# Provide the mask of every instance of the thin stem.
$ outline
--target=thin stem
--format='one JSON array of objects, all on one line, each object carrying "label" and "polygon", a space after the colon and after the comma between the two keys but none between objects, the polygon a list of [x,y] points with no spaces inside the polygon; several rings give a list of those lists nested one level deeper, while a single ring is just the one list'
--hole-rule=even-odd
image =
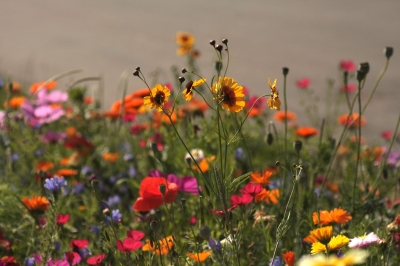
[{"label": "thin stem", "polygon": [[350,102],[348,88],[348,73],[347,71],[343,73],[344,92],[345,94],[347,104],[349,109],[350,109]]},{"label": "thin stem", "polygon": [[355,169],[355,174],[353,186],[353,191],[352,206],[352,210],[354,214],[355,208],[355,198],[356,190],[358,175],[358,170],[360,162],[360,158],[361,140],[361,94],[361,82],[359,82],[358,87],[358,102],[359,108],[358,127],[358,131],[357,150],[357,155]]},{"label": "thin stem", "polygon": [[224,77],[225,77],[228,69],[230,58],[229,53],[228,46],[226,43],[226,45],[227,49],[226,47],[227,57],[227,65],[225,69]]},{"label": "thin stem", "polygon": [[284,147],[285,147],[284,151],[285,155],[285,165],[289,164],[288,163],[288,137],[287,139],[288,129],[287,112],[288,112],[287,103],[287,98],[286,87],[287,89],[286,83],[287,79],[287,75],[284,74],[283,90],[284,90],[283,94],[284,98],[284,109],[285,115],[284,126],[285,142]]}]

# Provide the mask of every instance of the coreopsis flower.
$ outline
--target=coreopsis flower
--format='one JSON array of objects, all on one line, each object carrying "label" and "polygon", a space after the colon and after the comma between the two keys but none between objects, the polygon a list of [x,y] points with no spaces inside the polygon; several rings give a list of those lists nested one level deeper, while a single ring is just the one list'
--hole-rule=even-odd
[{"label": "coreopsis flower", "polygon": [[39,210],[43,211],[47,209],[50,204],[46,197],[38,196],[35,195],[31,197],[33,198],[27,198],[25,197],[21,200],[27,208],[27,209],[32,211]]},{"label": "coreopsis flower", "polygon": [[292,112],[289,111],[288,110],[286,114],[284,111],[279,111],[274,114],[274,119],[279,122],[290,121],[296,119],[296,114]]},{"label": "coreopsis flower", "polygon": [[171,249],[174,245],[175,241],[173,236],[167,236],[166,238],[159,240],[159,243],[155,243],[151,241],[148,239],[147,238],[146,243],[142,248],[143,251],[151,251],[157,254],[158,255],[166,255]]},{"label": "coreopsis flower", "polygon": [[334,266],[338,265],[343,266],[350,266],[364,263],[369,254],[366,250],[355,249],[347,252],[341,257],[337,257],[336,255],[331,255],[328,257],[322,254],[318,254],[313,256],[303,256],[299,261],[298,266]]},{"label": "coreopsis flower", "polygon": [[148,106],[152,109],[156,108],[159,112],[163,111],[163,108],[164,104],[168,102],[168,97],[169,97],[171,93],[169,89],[165,86],[163,86],[160,84],[156,84],[154,88],[152,89],[151,90],[150,95],[143,98],[145,107],[146,106]]},{"label": "coreopsis flower", "polygon": [[176,43],[179,47],[177,51],[178,56],[179,55],[183,55],[189,52],[192,48],[195,42],[195,40],[192,34],[181,32],[177,32],[176,39]]},{"label": "coreopsis flower", "polygon": [[[329,212],[325,210],[319,212],[319,223],[322,225],[327,225],[331,223],[344,224],[348,222],[348,221],[352,219],[352,216],[347,213],[347,211],[340,208],[336,208],[333,210],[329,211]],[[313,220],[314,224],[318,224],[318,216],[316,212],[314,212],[313,215]]]},{"label": "coreopsis flower", "polygon": [[105,254],[98,254],[100,255],[89,257],[86,261],[86,263],[90,265],[101,265],[101,264],[105,257]]},{"label": "coreopsis flower", "polygon": [[310,79],[306,78],[302,78],[304,79],[301,79],[297,81],[296,82],[297,87],[301,89],[306,89],[310,86],[311,82]]},{"label": "coreopsis flower", "polygon": [[282,256],[286,264],[285,266],[294,266],[295,260],[295,256],[294,252],[290,251],[286,251],[288,252],[282,254]]},{"label": "coreopsis flower", "polygon": [[369,246],[380,242],[382,240],[374,233],[372,232],[367,235],[362,236],[351,239],[350,240],[349,245],[348,243],[349,248],[364,248]]},{"label": "coreopsis flower", "polygon": [[231,112],[238,112],[242,110],[245,106],[243,87],[238,85],[236,80],[228,77],[219,77],[219,80],[214,83],[211,90],[216,97],[215,100],[222,103],[222,108],[227,110]]},{"label": "coreopsis flower", "polygon": [[271,90],[271,94],[269,99],[267,101],[268,106],[271,110],[275,110],[279,111],[280,110],[281,102],[279,98],[279,95],[278,90],[276,87],[277,80],[276,78],[272,84],[269,78],[268,79],[268,84]]},{"label": "coreopsis flower", "polygon": [[304,138],[308,138],[317,134],[318,134],[318,130],[314,128],[310,127],[301,127],[295,131],[295,133],[296,135]]},{"label": "coreopsis flower", "polygon": [[362,116],[360,120],[359,115],[358,113],[354,113],[349,116],[346,114],[342,115],[338,118],[338,122],[339,124],[349,126],[354,128],[359,126],[359,123],[361,123],[361,126],[365,125],[366,121]]},{"label": "coreopsis flower", "polygon": [[201,85],[205,82],[206,82],[206,79],[199,79],[201,80],[193,81],[189,81],[186,85],[186,89],[182,92],[183,96],[184,97],[186,101],[190,101],[192,99],[193,95],[193,88],[197,87]]},{"label": "coreopsis flower", "polygon": [[203,262],[211,255],[212,251],[208,250],[206,251],[204,251],[200,253],[188,253],[187,256],[188,257],[192,259],[197,262]]}]

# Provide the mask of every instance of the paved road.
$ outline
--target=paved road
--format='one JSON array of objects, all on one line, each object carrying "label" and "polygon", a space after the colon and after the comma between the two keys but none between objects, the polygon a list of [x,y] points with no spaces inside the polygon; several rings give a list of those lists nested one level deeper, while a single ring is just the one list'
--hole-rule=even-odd
[{"label": "paved road", "polygon": [[[203,53],[198,63],[205,77],[211,75],[214,53],[208,43],[210,39],[228,38],[231,55],[231,63],[228,74],[256,93],[268,92],[267,77],[278,78],[278,88],[282,87],[281,69],[284,65],[290,68],[288,83],[289,109],[301,113],[299,101],[305,95],[294,86],[296,80],[305,77],[312,79],[311,86],[322,99],[325,94],[327,78],[338,78],[337,66],[341,59],[351,59],[357,62],[369,61],[371,68],[363,95],[364,101],[385,61],[381,50],[386,46],[393,46],[395,50],[389,69],[365,114],[368,120],[366,130],[369,137],[378,137],[381,131],[393,129],[400,112],[400,0],[384,1],[347,0],[325,1],[314,0],[292,1],[186,0],[156,0],[85,1],[79,0],[57,1],[46,0],[24,1],[20,0],[0,2],[0,27],[1,31],[0,54],[0,72],[26,82],[43,80],[63,71],[79,68],[85,69],[84,75],[77,75],[73,78],[102,74],[105,78],[106,97],[104,105],[108,106],[122,94],[117,89],[119,77],[123,71],[132,72],[136,66],[141,66],[147,76],[156,69],[161,69],[160,79],[164,81],[171,81],[170,67],[175,64],[180,68],[185,66],[185,59],[177,56],[174,38],[178,30],[192,32],[196,38],[196,47]],[[130,92],[141,87],[140,81],[131,77],[129,85]],[[301,114],[300,123],[307,126],[307,119]],[[320,115],[324,114],[322,105]]]}]

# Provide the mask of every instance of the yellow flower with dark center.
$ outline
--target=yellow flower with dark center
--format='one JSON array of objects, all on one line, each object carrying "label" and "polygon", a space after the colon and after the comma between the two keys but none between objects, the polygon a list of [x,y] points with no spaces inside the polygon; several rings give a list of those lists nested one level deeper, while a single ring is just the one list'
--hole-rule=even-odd
[{"label": "yellow flower with dark center", "polygon": [[160,85],[162,84],[157,84],[151,91],[150,95],[143,98],[144,102],[144,105],[149,106],[153,109],[156,108],[160,113],[163,109],[163,105],[167,102],[168,102],[168,98],[170,95],[170,91],[167,87]]},{"label": "yellow flower with dark center", "polygon": [[271,93],[270,97],[267,101],[268,107],[272,110],[274,109],[278,111],[280,110],[281,102],[279,98],[279,94],[277,89],[276,88],[276,84],[277,80],[276,78],[272,84],[271,83],[271,82],[269,78],[268,77],[268,82],[269,86],[271,89]]},{"label": "yellow flower with dark center", "polygon": [[188,33],[180,32],[178,32],[176,36],[176,42],[179,47],[177,51],[178,56],[179,55],[183,55],[189,52],[192,48],[195,42],[194,36]]},{"label": "yellow flower with dark center", "polygon": [[230,111],[231,112],[238,112],[243,109],[245,105],[243,87],[238,85],[236,80],[228,77],[223,77],[225,78],[220,77],[218,81],[214,83],[211,89],[212,93],[216,95],[215,99],[222,103],[222,108]]},{"label": "yellow flower with dark center", "polygon": [[304,238],[304,241],[311,243],[319,242],[326,243],[330,240],[333,234],[333,227],[331,226],[326,226],[328,227],[323,227],[310,231],[310,235]]},{"label": "yellow flower with dark center", "polygon": [[190,101],[192,99],[193,95],[193,88],[197,87],[205,83],[206,79],[199,79],[201,80],[193,81],[189,81],[186,85],[186,89],[182,92],[183,96],[186,100],[186,101]]}]

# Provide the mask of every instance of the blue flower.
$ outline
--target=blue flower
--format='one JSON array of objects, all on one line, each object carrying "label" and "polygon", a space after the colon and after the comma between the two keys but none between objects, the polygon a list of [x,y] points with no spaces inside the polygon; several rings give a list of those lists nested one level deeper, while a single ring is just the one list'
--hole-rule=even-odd
[{"label": "blue flower", "polygon": [[280,257],[275,257],[273,261],[272,260],[271,258],[269,264],[271,266],[281,266],[281,261]]},{"label": "blue flower", "polygon": [[53,192],[58,190],[62,187],[66,185],[67,183],[64,178],[65,177],[58,178],[60,177],[56,176],[55,177],[48,179],[45,180],[45,184],[44,187],[49,190]]},{"label": "blue flower", "polygon": [[208,243],[209,247],[213,250],[220,251],[222,250],[222,246],[220,242],[221,241],[216,241],[215,239],[210,237],[208,241]]},{"label": "blue flower", "polygon": [[120,203],[121,202],[121,198],[117,195],[113,196],[112,196],[108,198],[107,203],[110,208]]},{"label": "blue flower", "polygon": [[[114,210],[112,210],[111,216],[112,220],[114,223],[118,223],[120,222],[122,218],[122,214],[120,213],[118,209]],[[107,216],[106,218],[108,223],[111,223],[111,221],[110,217]]]},{"label": "blue flower", "polygon": [[245,155],[243,150],[242,148],[238,148],[235,152],[234,157],[235,159],[241,161],[239,160],[243,160],[245,159]]},{"label": "blue flower", "polygon": [[130,166],[129,169],[129,177],[133,178],[134,177],[136,176],[136,169],[132,166]]},{"label": "blue flower", "polygon": [[33,257],[31,258],[25,258],[24,262],[24,266],[33,266],[35,265],[35,261]]}]

